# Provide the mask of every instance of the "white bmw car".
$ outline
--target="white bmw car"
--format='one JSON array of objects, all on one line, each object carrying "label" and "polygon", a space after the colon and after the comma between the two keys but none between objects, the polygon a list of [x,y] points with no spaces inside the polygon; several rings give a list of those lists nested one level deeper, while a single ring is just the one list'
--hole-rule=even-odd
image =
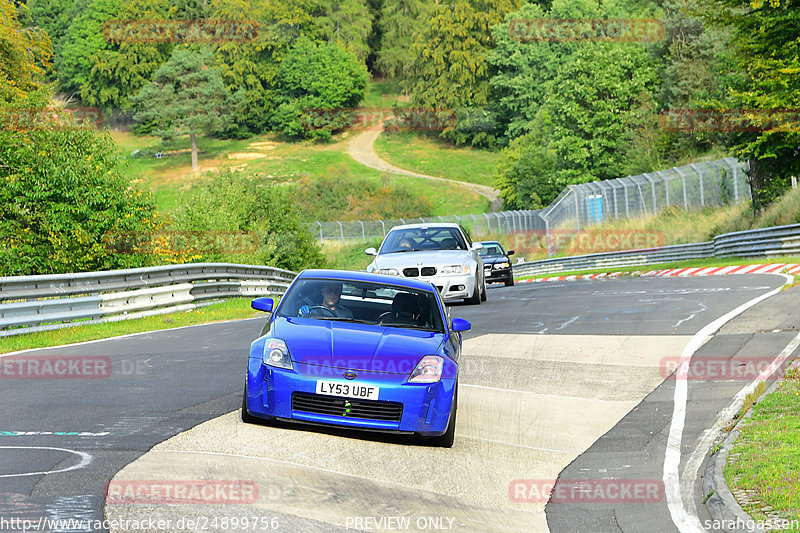
[{"label": "white bmw car", "polygon": [[365,253],[376,257],[367,268],[368,272],[408,277],[430,282],[436,286],[445,300],[464,298],[467,303],[476,304],[486,300],[486,289],[482,259],[478,251],[483,246],[478,243],[473,243],[460,225],[452,223],[423,223],[398,226],[391,229],[378,250],[371,248],[366,249]]}]

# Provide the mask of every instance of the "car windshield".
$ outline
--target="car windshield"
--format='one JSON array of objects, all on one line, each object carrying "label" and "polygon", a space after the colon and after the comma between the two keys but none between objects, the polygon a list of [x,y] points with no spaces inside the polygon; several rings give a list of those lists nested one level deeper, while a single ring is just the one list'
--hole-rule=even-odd
[{"label": "car windshield", "polygon": [[281,300],[280,307],[276,310],[277,316],[355,322],[383,326],[407,328],[438,332],[444,332],[441,312],[433,291],[417,290],[383,283],[311,278],[296,281]]},{"label": "car windshield", "polygon": [[484,243],[482,248],[478,251],[481,256],[499,255],[504,255],[502,248],[498,244],[490,243]]},{"label": "car windshield", "polygon": [[392,230],[387,236],[380,250],[380,254],[432,250],[467,250],[466,242],[458,229],[454,227],[428,227],[426,228],[415,228]]}]

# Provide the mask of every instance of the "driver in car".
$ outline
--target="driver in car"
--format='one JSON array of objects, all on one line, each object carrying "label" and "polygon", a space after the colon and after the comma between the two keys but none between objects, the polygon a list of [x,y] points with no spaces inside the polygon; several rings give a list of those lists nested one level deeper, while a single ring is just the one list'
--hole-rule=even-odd
[{"label": "driver in car", "polygon": [[336,317],[345,318],[353,318],[352,312],[348,309],[340,304],[340,299],[342,291],[342,284],[337,282],[330,283],[326,283],[322,289],[322,302],[323,306],[333,313]]}]

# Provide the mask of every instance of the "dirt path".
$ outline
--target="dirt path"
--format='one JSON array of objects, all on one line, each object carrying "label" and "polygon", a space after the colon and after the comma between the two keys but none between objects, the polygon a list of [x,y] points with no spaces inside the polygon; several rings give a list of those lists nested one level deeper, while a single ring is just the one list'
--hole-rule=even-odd
[{"label": "dirt path", "polygon": [[499,196],[499,191],[487,186],[427,175],[405,170],[394,166],[382,159],[375,153],[373,144],[382,131],[382,128],[370,128],[354,137],[350,142],[348,151],[351,157],[360,164],[381,171],[451,183],[467,188],[489,199],[491,205],[490,212],[497,212],[502,205],[502,200]]}]

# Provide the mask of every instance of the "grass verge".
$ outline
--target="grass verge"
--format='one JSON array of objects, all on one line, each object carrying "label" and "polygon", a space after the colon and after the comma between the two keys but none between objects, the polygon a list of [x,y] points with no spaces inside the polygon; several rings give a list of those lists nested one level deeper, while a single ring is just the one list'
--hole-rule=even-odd
[{"label": "grass verge", "polygon": [[492,186],[500,155],[496,152],[468,147],[458,147],[431,137],[412,132],[382,133],[376,140],[374,146],[376,153],[385,160],[400,168],[428,175],[485,185]]},{"label": "grass verge", "polygon": [[587,270],[556,272],[531,276],[514,277],[519,280],[544,278],[557,276],[582,275],[610,272],[621,272],[626,273],[679,268],[702,268],[757,264],[796,263],[800,264],[800,257],[749,258],[730,257],[728,258],[714,258],[690,260],[666,263],[642,265],[625,267],[609,267]]},{"label": "grass verge", "polygon": [[798,532],[800,519],[800,370],[789,369],[777,389],[752,407],[752,415],[739,426],[740,434],[735,442],[724,471],[727,484],[745,510],[756,520],[778,519],[795,520],[794,526],[780,530]]},{"label": "grass verge", "polygon": [[14,351],[60,345],[107,338],[127,334],[176,328],[186,326],[234,319],[266,317],[265,313],[253,310],[250,306],[251,298],[236,298],[206,306],[190,311],[167,314],[114,322],[84,325],[48,331],[30,333],[9,337],[0,338],[0,354]]}]

